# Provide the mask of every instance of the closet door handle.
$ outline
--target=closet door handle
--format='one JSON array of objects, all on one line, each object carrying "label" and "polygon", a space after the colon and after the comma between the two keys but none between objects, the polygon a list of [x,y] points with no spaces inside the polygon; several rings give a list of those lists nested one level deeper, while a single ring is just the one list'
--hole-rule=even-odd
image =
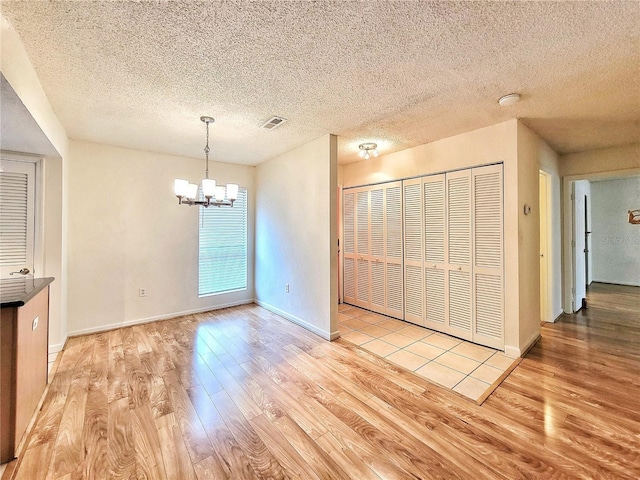
[{"label": "closet door handle", "polygon": [[462,267],[460,266],[456,268],[458,269],[457,270],[461,271],[462,269]]},{"label": "closet door handle", "polygon": [[434,264],[433,263],[432,268],[436,268],[436,264]]}]

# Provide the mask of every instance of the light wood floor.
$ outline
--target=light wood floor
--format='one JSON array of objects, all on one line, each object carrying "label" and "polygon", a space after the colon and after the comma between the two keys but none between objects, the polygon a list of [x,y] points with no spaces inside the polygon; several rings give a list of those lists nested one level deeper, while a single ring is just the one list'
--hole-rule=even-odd
[{"label": "light wood floor", "polygon": [[342,340],[330,343],[254,305],[70,339],[48,392],[24,456],[8,466],[3,478],[33,479],[100,479],[145,478],[203,479],[284,478],[318,479],[499,478],[640,478],[640,288],[594,285],[590,290],[588,310],[543,327],[542,339],[482,406],[391,365]]}]

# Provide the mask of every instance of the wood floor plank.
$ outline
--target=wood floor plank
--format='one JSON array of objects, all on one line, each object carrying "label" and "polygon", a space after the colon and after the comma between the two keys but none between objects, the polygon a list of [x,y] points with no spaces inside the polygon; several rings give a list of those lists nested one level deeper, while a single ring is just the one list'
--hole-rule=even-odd
[{"label": "wood floor plank", "polygon": [[281,465],[266,447],[264,443],[238,409],[227,392],[223,391],[215,394],[212,398],[212,400],[225,422],[231,432],[247,457],[258,477],[263,478],[284,479],[285,475]]},{"label": "wood floor plank", "polygon": [[[158,429],[158,438],[167,480],[194,480],[196,476],[193,465],[190,460],[188,452],[181,433],[177,424]],[[207,469],[210,476],[207,478],[227,478],[222,470]],[[206,460],[212,457],[207,457]]]},{"label": "wood floor plank", "polygon": [[542,326],[542,338],[481,406],[343,341],[329,342],[256,305],[244,305],[68,339],[22,455],[5,470],[2,480],[175,478],[180,479],[250,479],[263,478],[356,479],[461,478],[470,479],[533,478],[640,479],[640,372],[640,288],[594,284],[588,289],[589,308]]},{"label": "wood floor plank", "polygon": [[136,470],[138,478],[154,479],[156,478],[161,479],[166,478],[166,475],[158,431],[155,427],[155,423],[149,406],[145,405],[131,410],[131,417],[135,450],[136,466]]},{"label": "wood floor plank", "polygon": [[52,464],[48,477],[54,479],[75,471],[84,459],[84,454],[82,438],[84,429],[85,410],[88,391],[89,375],[82,376],[74,370],[74,376],[79,375],[72,382],[63,411],[56,439]]},{"label": "wood floor plank", "polygon": [[194,464],[213,454],[213,448],[201,423],[188,395],[183,386],[178,379],[172,372],[168,372],[164,377],[165,383],[175,416],[181,431],[185,439],[185,443],[191,459]]},{"label": "wood floor plank", "polygon": [[349,477],[327,453],[318,446],[312,438],[308,436],[300,426],[287,415],[275,420],[274,424],[288,440],[300,455],[311,467],[312,471],[317,472],[322,472],[324,479],[341,479]]},{"label": "wood floor plank", "polygon": [[136,478],[136,469],[135,448],[132,424],[128,398],[124,397],[109,404],[108,409],[107,434],[107,458],[109,477],[111,479],[125,479],[127,480]]}]

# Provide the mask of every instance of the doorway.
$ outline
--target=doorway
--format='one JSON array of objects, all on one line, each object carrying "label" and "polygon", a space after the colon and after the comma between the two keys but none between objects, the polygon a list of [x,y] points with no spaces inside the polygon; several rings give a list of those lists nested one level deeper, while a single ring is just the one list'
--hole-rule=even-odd
[{"label": "doorway", "polygon": [[[636,230],[628,230],[627,211],[631,205],[640,202],[640,168],[563,177],[562,195],[563,199],[563,309],[565,313],[574,313],[587,305],[587,288],[593,282],[627,285],[640,285],[640,270],[637,266],[640,262],[637,246],[640,241],[640,237]],[[611,188],[605,196],[595,191],[604,183],[611,183],[616,181],[627,182],[626,186],[621,184]],[[602,203],[611,204],[612,209],[605,211]],[[608,257],[604,250],[610,251]]]}]

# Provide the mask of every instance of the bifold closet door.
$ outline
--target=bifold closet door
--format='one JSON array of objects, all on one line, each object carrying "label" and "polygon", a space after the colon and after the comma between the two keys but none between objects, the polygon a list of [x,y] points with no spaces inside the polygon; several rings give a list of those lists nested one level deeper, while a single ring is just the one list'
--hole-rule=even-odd
[{"label": "bifold closet door", "polygon": [[405,320],[419,325],[424,325],[423,315],[424,311],[423,286],[423,241],[422,236],[423,224],[422,215],[423,211],[422,206],[423,202],[422,195],[422,179],[403,180],[403,187],[404,257],[405,318]]},{"label": "bifold closet door", "polygon": [[343,265],[344,303],[354,304],[356,300],[356,281],[355,248],[355,194],[353,190],[343,192]]},{"label": "bifold closet door", "polygon": [[384,185],[385,199],[385,261],[385,279],[386,301],[384,314],[401,319],[403,318],[404,296],[403,273],[402,269],[403,261],[402,208],[402,182],[395,182]]},{"label": "bifold closet door", "polygon": [[457,337],[472,341],[473,334],[472,325],[472,242],[471,219],[471,169],[446,173],[447,228],[446,289],[447,315],[445,331]]},{"label": "bifold closet door", "polygon": [[370,268],[369,215],[369,193],[368,189],[359,189],[355,191],[355,219],[356,227],[355,258],[356,298],[354,304],[361,307],[370,309]]},{"label": "bifold closet door", "polygon": [[385,194],[383,186],[378,185],[371,187],[369,194],[370,222],[369,221],[370,239],[370,280],[369,278],[371,296],[369,309],[379,313],[385,313],[385,243],[384,198]]},{"label": "bifold closet door", "polygon": [[446,293],[447,272],[445,267],[447,250],[446,233],[446,217],[445,174],[423,177],[424,239],[424,295],[425,301],[424,326],[439,331],[445,331],[445,327],[447,310]]},{"label": "bifold closet door", "polygon": [[474,261],[473,269],[474,281],[474,313],[473,342],[500,349],[504,348],[504,303],[503,270],[504,263],[503,242],[503,169],[502,164],[472,169],[473,192],[473,239]]}]

